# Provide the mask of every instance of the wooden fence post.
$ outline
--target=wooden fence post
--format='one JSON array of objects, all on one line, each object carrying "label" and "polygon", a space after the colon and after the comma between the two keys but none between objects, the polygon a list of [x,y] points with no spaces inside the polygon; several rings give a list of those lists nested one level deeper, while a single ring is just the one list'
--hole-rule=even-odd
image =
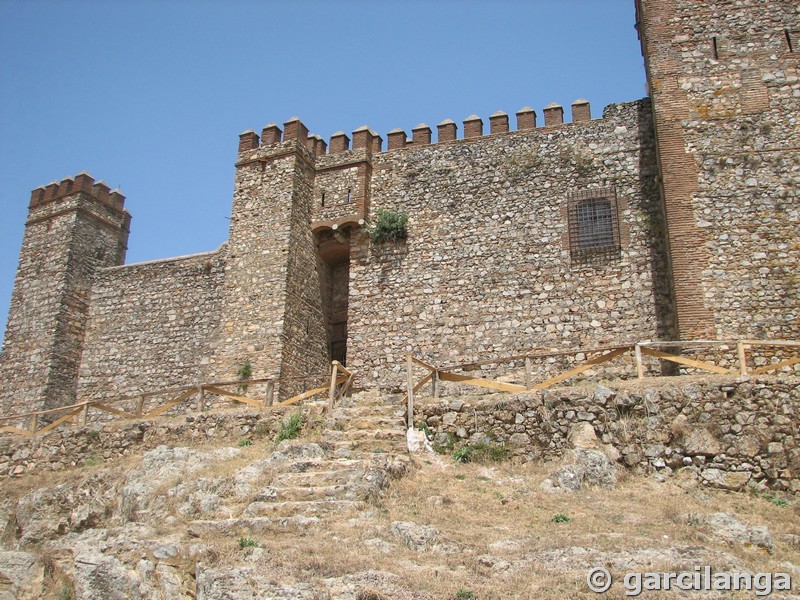
[{"label": "wooden fence post", "polygon": [[142,417],[143,411],[144,402],[145,398],[142,394],[141,396],[137,397],[136,404],[135,413],[138,417]]},{"label": "wooden fence post", "polygon": [[198,412],[203,412],[205,405],[205,390],[202,385],[198,385],[199,394],[198,395]]},{"label": "wooden fence post", "polygon": [[266,407],[272,407],[274,400],[274,380],[269,380],[266,385]]},{"label": "wooden fence post", "polygon": [[37,430],[38,426],[38,419],[39,415],[35,413],[32,417],[32,421],[30,431],[31,435],[35,434]]},{"label": "wooden fence post", "polygon": [[329,399],[328,408],[329,412],[333,410],[336,391],[337,373],[338,369],[338,365],[337,361],[332,361],[331,372],[331,379],[329,393]]},{"label": "wooden fence post", "polygon": [[746,349],[746,345],[742,341],[738,341],[737,346],[739,362],[740,374],[743,375],[747,375]]},{"label": "wooden fence post", "polygon": [[86,403],[83,408],[82,413],[82,426],[87,426],[88,420],[88,415],[89,405],[90,404]]},{"label": "wooden fence post", "polygon": [[643,363],[643,359],[640,344],[636,343],[635,346],[635,357],[637,372],[637,378],[642,380],[645,376],[645,371]]},{"label": "wooden fence post", "polygon": [[432,386],[432,396],[437,399],[440,395],[440,383],[439,374],[438,370],[432,372],[431,384]]},{"label": "wooden fence post", "polygon": [[407,427],[412,430],[414,426],[414,391],[413,372],[412,374],[413,366],[412,355],[407,353],[407,393],[408,397],[407,414]]},{"label": "wooden fence post", "polygon": [[526,389],[530,390],[532,383],[532,368],[531,361],[530,357],[525,356],[525,385]]}]

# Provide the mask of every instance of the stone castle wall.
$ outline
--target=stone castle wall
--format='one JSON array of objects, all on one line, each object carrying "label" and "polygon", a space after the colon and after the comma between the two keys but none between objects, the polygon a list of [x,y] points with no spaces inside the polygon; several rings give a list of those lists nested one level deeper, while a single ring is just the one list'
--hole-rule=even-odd
[{"label": "stone castle wall", "polygon": [[[110,269],[123,261],[129,220],[120,195],[84,174],[33,192],[0,367],[0,406],[9,413],[68,404],[81,396],[100,398],[104,392],[234,379],[247,363],[254,377],[282,377],[279,398],[304,388],[292,378],[325,373],[333,356],[343,356],[365,385],[402,385],[404,355],[410,351],[439,365],[507,355],[532,348],[575,348],[653,339],[800,337],[800,212],[796,195],[799,183],[800,13],[790,0],[715,2],[637,0],[637,13],[652,99],[610,106],[595,120],[585,99],[572,104],[572,123],[565,123],[562,106],[545,106],[543,127],[530,107],[518,111],[514,131],[505,112],[492,114],[487,125],[473,114],[460,126],[447,119],[436,126],[437,141],[428,125],[388,132],[386,141],[366,127],[332,136],[328,145],[296,119],[240,135],[229,239],[223,250],[203,256]],[[406,240],[374,244],[365,233],[383,208],[409,214]],[[587,232],[605,241],[584,243]]]},{"label": "stone castle wall", "polygon": [[800,333],[800,281],[797,266],[800,262],[800,201],[800,126],[800,10],[794,0],[715,2],[640,0],[638,10],[657,129],[680,332],[684,338],[720,337],[797,338]]},{"label": "stone castle wall", "polygon": [[218,336],[225,251],[224,247],[212,253],[104,269],[98,272],[93,289],[78,385],[77,396],[83,401],[123,396],[210,381],[214,368],[212,347]]},{"label": "stone castle wall", "polygon": [[[377,245],[361,234],[351,238],[348,362],[368,381],[402,380],[403,357],[407,351],[442,364],[513,354],[530,347],[588,347],[626,340],[668,337],[671,325],[665,250],[663,246],[654,149],[648,101],[608,106],[602,119],[420,146],[416,144],[373,156],[370,203],[372,220],[380,208],[409,213],[408,239],[403,242]],[[621,249],[609,256],[577,257],[570,250],[568,203],[574,193],[610,192],[615,195]]]}]

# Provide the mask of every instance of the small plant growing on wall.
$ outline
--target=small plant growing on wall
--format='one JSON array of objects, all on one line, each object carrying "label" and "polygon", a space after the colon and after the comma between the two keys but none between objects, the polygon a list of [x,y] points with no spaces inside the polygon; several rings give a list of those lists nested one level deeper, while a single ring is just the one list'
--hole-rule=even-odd
[{"label": "small plant growing on wall", "polygon": [[376,221],[373,225],[366,228],[366,232],[370,237],[372,243],[379,244],[389,241],[394,242],[406,239],[407,235],[407,227],[408,217],[407,213],[391,210],[378,209]]},{"label": "small plant growing on wall", "polygon": [[[240,381],[245,382],[249,380],[252,375],[252,367],[249,361],[250,360],[246,360],[242,365],[237,372],[238,377]],[[244,393],[247,391],[248,387],[247,383],[243,383],[236,387],[239,393]]]}]

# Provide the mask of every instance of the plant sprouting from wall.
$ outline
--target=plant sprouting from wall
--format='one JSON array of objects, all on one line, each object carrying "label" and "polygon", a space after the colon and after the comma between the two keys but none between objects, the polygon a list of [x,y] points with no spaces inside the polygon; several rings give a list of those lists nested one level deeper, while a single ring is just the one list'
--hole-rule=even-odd
[{"label": "plant sprouting from wall", "polygon": [[370,236],[372,243],[379,244],[389,241],[394,242],[406,239],[407,235],[407,229],[408,215],[404,212],[385,209],[378,209],[375,223],[365,229],[366,233]]},{"label": "plant sprouting from wall", "polygon": [[[249,360],[245,360],[237,372],[237,375],[240,381],[245,382],[251,378],[252,374],[252,367]],[[239,393],[243,393],[247,391],[248,387],[247,383],[243,383],[236,387]]]}]

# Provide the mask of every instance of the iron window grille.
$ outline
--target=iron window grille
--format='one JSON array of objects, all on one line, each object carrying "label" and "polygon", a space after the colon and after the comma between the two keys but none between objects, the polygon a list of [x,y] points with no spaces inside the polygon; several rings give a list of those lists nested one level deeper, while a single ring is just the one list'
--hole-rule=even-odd
[{"label": "iron window grille", "polygon": [[619,257],[621,252],[617,200],[614,189],[604,188],[580,191],[570,195],[568,202],[569,224],[569,245],[571,258],[574,263],[603,263]]}]

